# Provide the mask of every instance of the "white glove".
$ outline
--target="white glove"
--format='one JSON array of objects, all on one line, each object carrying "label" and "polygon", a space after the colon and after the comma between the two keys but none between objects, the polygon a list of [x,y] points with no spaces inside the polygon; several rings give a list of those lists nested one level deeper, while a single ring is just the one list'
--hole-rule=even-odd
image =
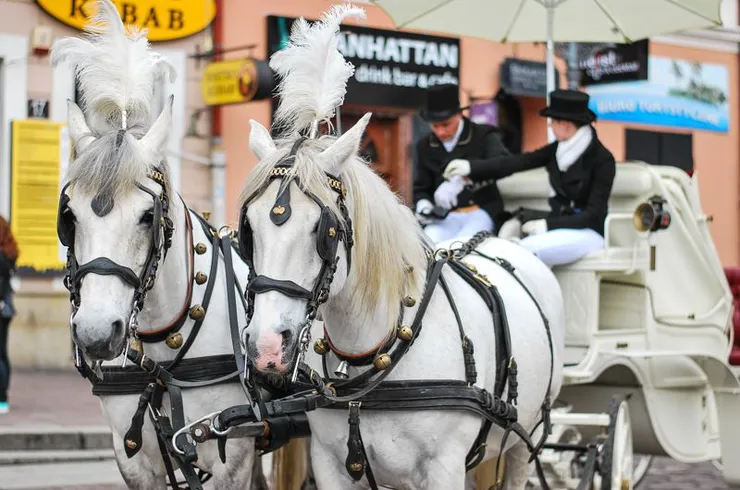
[{"label": "white glove", "polygon": [[420,199],[416,205],[415,215],[417,219],[421,224],[425,225],[429,224],[433,222],[433,220],[427,216],[422,213],[428,213],[432,211],[434,207],[433,203],[426,199]]},{"label": "white glove", "polygon": [[455,159],[447,164],[443,173],[443,177],[448,180],[455,176],[464,177],[470,175],[471,170],[471,166],[469,160],[459,159]]},{"label": "white glove", "polygon": [[451,209],[457,206],[457,196],[465,188],[465,183],[461,177],[456,177],[451,180],[443,182],[435,191],[434,198],[437,205],[445,209]]},{"label": "white glove", "polygon": [[528,235],[536,235],[548,232],[547,223],[545,219],[539,219],[526,222],[522,226],[522,232]]},{"label": "white glove", "polygon": [[426,199],[420,199],[416,205],[416,214],[423,214],[431,212],[434,207],[433,203]]}]

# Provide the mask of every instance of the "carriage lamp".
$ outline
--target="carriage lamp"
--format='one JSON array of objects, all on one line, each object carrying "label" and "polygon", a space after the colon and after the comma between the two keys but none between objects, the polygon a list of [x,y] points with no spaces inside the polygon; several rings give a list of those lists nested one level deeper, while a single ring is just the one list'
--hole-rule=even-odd
[{"label": "carriage lamp", "polygon": [[663,206],[667,201],[661,197],[656,195],[649,198],[647,202],[642,203],[638,205],[633,214],[633,224],[636,229],[641,232],[649,231],[653,232],[665,229],[667,229],[671,222],[671,215]]}]

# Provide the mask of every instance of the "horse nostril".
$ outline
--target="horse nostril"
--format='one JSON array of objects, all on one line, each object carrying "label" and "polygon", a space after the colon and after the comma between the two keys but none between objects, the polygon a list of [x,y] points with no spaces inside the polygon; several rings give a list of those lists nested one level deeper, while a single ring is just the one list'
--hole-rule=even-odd
[{"label": "horse nostril", "polygon": [[292,330],[288,327],[280,327],[277,331],[278,334],[282,337],[282,341],[283,345],[287,344],[291,341],[293,334]]},{"label": "horse nostril", "polygon": [[122,320],[118,319],[112,323],[113,332],[113,336],[116,337],[122,337],[124,334],[124,323]]}]

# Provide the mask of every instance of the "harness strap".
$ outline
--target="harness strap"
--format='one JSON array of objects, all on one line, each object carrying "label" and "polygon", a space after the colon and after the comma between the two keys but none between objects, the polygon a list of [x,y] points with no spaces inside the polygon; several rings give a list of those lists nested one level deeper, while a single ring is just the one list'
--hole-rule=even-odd
[{"label": "harness strap", "polygon": [[477,372],[474,355],[474,345],[471,339],[466,336],[458,310],[455,301],[443,275],[440,275],[439,281],[446,296],[449,304],[454,314],[458,326],[461,342],[467,383],[472,386],[477,381]]}]

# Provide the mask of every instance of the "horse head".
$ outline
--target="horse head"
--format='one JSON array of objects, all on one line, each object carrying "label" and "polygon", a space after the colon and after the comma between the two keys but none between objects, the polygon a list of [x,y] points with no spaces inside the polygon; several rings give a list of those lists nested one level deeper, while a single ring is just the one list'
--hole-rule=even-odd
[{"label": "horse head", "polygon": [[71,100],[68,106],[68,126],[75,153],[59,203],[58,230],[60,240],[68,249],[66,286],[70,291],[72,306],[71,324],[73,341],[90,360],[110,360],[120,355],[143,307],[146,294],[152,288],[156,272],[171,242],[173,227],[169,214],[171,198],[164,149],[171,125],[173,96],[169,97],[157,119],[151,124],[155,80],[169,72],[171,79],[175,74],[157,55],[150,52],[148,42],[141,32],[125,30],[113,3],[105,0],[98,3],[98,15],[86,29],[91,35],[90,39],[64,38],[55,43],[51,63],[69,62],[75,67],[87,115]]}]

